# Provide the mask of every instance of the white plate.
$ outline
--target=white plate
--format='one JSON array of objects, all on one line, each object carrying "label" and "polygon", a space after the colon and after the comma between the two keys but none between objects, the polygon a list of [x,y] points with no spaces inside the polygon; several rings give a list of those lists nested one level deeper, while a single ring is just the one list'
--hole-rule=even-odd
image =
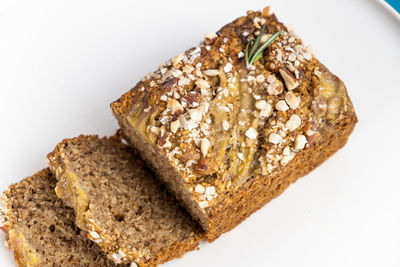
[{"label": "white plate", "polygon": [[[377,2],[360,0],[322,1],[315,0],[301,1],[211,1],[132,1],[128,0],[16,1],[0,1],[0,158],[0,190],[46,166],[45,156],[63,137],[73,137],[81,133],[111,135],[118,128],[108,105],[136,83],[142,76],[169,58],[198,43],[204,34],[216,30],[248,9],[258,9],[269,3],[280,19],[294,28],[307,44],[312,44],[319,59],[346,83],[360,121],[346,146],[315,171],[292,186],[282,195],[255,214],[235,229],[211,244],[201,243],[200,250],[188,254],[181,259],[170,262],[165,266],[319,266],[400,266],[400,193],[399,153],[400,149],[400,81],[400,23]],[[0,266],[14,266],[11,253],[5,248],[0,248]]]},{"label": "white plate", "polygon": [[392,15],[396,17],[400,20],[400,1],[398,0],[378,0],[381,4],[387,8],[392,14]]}]

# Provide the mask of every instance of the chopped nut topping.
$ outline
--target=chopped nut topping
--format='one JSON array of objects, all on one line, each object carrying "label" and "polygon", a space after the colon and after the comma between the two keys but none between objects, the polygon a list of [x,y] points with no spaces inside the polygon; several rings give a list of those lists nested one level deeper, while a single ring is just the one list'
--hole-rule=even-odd
[{"label": "chopped nut topping", "polygon": [[263,83],[265,81],[265,77],[262,75],[258,75],[256,78],[256,82],[259,83]]},{"label": "chopped nut topping", "polygon": [[170,127],[172,133],[176,133],[179,128],[181,127],[180,122],[178,119],[176,120],[171,122]]},{"label": "chopped nut topping", "polygon": [[275,133],[271,133],[269,136],[269,142],[275,144],[275,145],[279,143],[282,139],[283,138],[279,135]]},{"label": "chopped nut topping", "polygon": [[209,89],[210,87],[209,83],[205,80],[201,79],[198,79],[198,81],[197,79],[195,83],[199,88],[204,89]]},{"label": "chopped nut topping", "polygon": [[285,126],[291,131],[295,130],[297,128],[301,125],[301,119],[298,115],[294,114],[293,114],[287,122]]},{"label": "chopped nut topping", "polygon": [[295,148],[296,150],[300,150],[304,148],[307,142],[307,140],[305,136],[303,135],[298,135],[295,140]]},{"label": "chopped nut topping", "polygon": [[173,66],[174,66],[178,65],[180,61],[183,61],[181,60],[185,57],[184,53],[182,53],[177,56],[173,58],[172,58],[171,62],[172,61]]},{"label": "chopped nut topping", "polygon": [[175,99],[169,99],[168,101],[167,108],[169,108],[170,109],[172,114],[176,114],[179,113],[179,114],[183,112],[183,108],[181,104]]},{"label": "chopped nut topping", "polygon": [[179,93],[175,91],[173,94],[173,96],[175,99],[179,99],[180,97]]},{"label": "chopped nut topping", "polygon": [[89,234],[93,239],[99,239],[100,237],[100,236],[97,232],[93,231],[90,231]]},{"label": "chopped nut topping", "polygon": [[294,62],[296,59],[297,58],[295,53],[291,53],[290,55],[289,53],[288,59],[289,61]]},{"label": "chopped nut topping", "polygon": [[219,74],[219,70],[215,69],[209,69],[205,71],[204,74],[208,76],[217,76]]},{"label": "chopped nut topping", "polygon": [[269,104],[268,103],[268,107],[270,107],[265,110],[261,110],[259,114],[260,116],[260,117],[264,118],[268,117],[271,111],[271,108]]},{"label": "chopped nut topping", "polygon": [[294,158],[295,154],[294,152],[290,151],[288,155],[283,155],[280,162],[282,166],[283,165],[284,166],[285,165]]},{"label": "chopped nut topping", "polygon": [[255,107],[260,110],[265,110],[267,109],[269,104],[264,100],[260,100],[255,103]]},{"label": "chopped nut topping", "polygon": [[274,83],[276,81],[276,77],[274,75],[270,74],[269,76],[268,74],[267,81],[269,83]]},{"label": "chopped nut topping", "polygon": [[197,184],[195,188],[195,192],[199,194],[204,194],[205,190],[205,189],[202,185],[198,184]]},{"label": "chopped nut topping", "polygon": [[232,65],[229,61],[224,67],[224,72],[227,73],[231,71],[233,66]]},{"label": "chopped nut topping", "polygon": [[286,112],[289,108],[289,107],[286,102],[285,100],[279,100],[276,104],[276,109],[280,111]]},{"label": "chopped nut topping", "polygon": [[160,98],[161,101],[167,101],[168,97],[166,95],[162,95]]},{"label": "chopped nut topping", "polygon": [[208,207],[209,206],[208,201],[204,200],[204,201],[199,202],[199,207],[202,209],[204,209]]},{"label": "chopped nut topping", "polygon": [[288,90],[292,90],[298,87],[299,85],[298,81],[296,79],[290,71],[284,68],[279,70],[280,73],[285,82],[286,86]]},{"label": "chopped nut topping", "polygon": [[254,128],[250,127],[245,133],[246,136],[250,139],[256,139],[258,134],[257,132]]},{"label": "chopped nut topping", "polygon": [[224,120],[223,119],[222,126],[225,131],[229,130],[230,126],[228,121]]},{"label": "chopped nut topping", "polygon": [[207,187],[205,191],[206,195],[207,195],[211,196],[215,194],[215,188],[214,186],[210,186],[208,187]]},{"label": "chopped nut topping", "polygon": [[201,112],[197,109],[192,109],[188,111],[191,119],[195,122],[197,123],[201,121],[202,117],[202,116]]},{"label": "chopped nut topping", "polygon": [[283,87],[281,83],[282,82],[276,81],[275,82],[268,85],[267,87],[267,91],[269,95],[278,95],[283,92]]},{"label": "chopped nut topping", "polygon": [[286,146],[288,147],[285,147],[282,153],[282,155],[289,155],[291,151],[290,148],[291,147]]},{"label": "chopped nut topping", "polygon": [[291,92],[287,92],[285,96],[285,99],[287,103],[290,107],[291,109],[295,109],[299,107],[300,103],[301,100],[299,96],[297,96],[293,93]]},{"label": "chopped nut topping", "polygon": [[201,141],[201,149],[200,149],[203,156],[206,157],[206,156],[208,152],[209,146],[210,148],[210,143],[208,139],[206,138],[202,138]]}]

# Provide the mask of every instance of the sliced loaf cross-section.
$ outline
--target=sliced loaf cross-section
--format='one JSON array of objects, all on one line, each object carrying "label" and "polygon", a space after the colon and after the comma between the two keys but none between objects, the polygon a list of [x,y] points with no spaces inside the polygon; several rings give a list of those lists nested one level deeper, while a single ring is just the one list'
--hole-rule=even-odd
[{"label": "sliced loaf cross-section", "polygon": [[56,189],[57,195],[69,205],[75,209],[77,226],[88,232],[88,238],[94,241],[105,251],[107,255],[117,263],[135,263],[139,266],[153,266],[181,256],[186,252],[195,249],[203,236],[203,230],[193,221],[191,217],[167,191],[145,168],[143,162],[136,158],[128,146],[124,145],[117,137],[100,139],[96,136],[81,136],[73,139],[67,139],[60,143],[48,157],[50,167],[56,174],[58,181]]},{"label": "sliced loaf cross-section", "polygon": [[[79,266],[88,267],[110,267],[117,266],[113,261],[108,259],[103,251],[93,242],[87,239],[85,233],[75,226],[74,221],[74,213],[72,209],[64,205],[63,201],[57,197],[54,190],[57,181],[49,169],[44,169],[36,174],[10,186],[2,195],[2,207],[1,212],[2,218],[2,224],[1,229],[5,232],[8,246],[13,252],[17,265],[21,267],[27,267]],[[127,265],[117,265],[122,267]]]}]

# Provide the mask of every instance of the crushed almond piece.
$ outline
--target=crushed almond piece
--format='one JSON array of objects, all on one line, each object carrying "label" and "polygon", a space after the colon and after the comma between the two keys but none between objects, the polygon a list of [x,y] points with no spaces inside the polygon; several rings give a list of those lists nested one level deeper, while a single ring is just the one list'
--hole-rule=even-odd
[{"label": "crushed almond piece", "polygon": [[181,113],[183,112],[183,108],[181,104],[175,99],[169,99],[168,101],[167,108],[169,108],[170,109],[172,114]]},{"label": "crushed almond piece", "polygon": [[289,107],[286,102],[285,100],[279,100],[276,104],[276,109],[280,111],[286,112],[289,108]]},{"label": "crushed almond piece", "polygon": [[283,92],[283,87],[280,81],[275,81],[275,82],[268,85],[267,87],[267,91],[269,95],[278,95]]},{"label": "crushed almond piece", "polygon": [[265,81],[265,77],[264,76],[260,74],[261,75],[257,75],[256,78],[256,82],[259,83],[263,83]]},{"label": "crushed almond piece", "polygon": [[172,60],[172,65],[174,66],[178,65],[181,60],[182,62],[182,60],[184,57],[185,56],[184,53],[182,53],[177,56],[173,58],[172,58],[171,62]]},{"label": "crushed almond piece", "polygon": [[201,121],[202,117],[202,116],[201,112],[197,109],[192,109],[188,111],[191,119],[195,122],[197,123]]},{"label": "crushed almond piece", "polygon": [[210,141],[206,138],[202,138],[201,141],[200,149],[202,154],[205,158],[208,152],[208,150],[210,146]]},{"label": "crushed almond piece", "polygon": [[197,79],[195,83],[199,88],[204,89],[209,89],[210,87],[209,83],[205,80],[201,79]]},{"label": "crushed almond piece", "polygon": [[285,126],[291,131],[293,131],[301,125],[301,119],[298,115],[294,114],[293,114],[287,122]]},{"label": "crushed almond piece", "polygon": [[250,127],[245,133],[246,136],[250,139],[256,139],[258,134],[257,132],[254,128]]},{"label": "crushed almond piece", "polygon": [[206,188],[205,191],[206,195],[211,196],[215,194],[215,188],[214,186],[210,186]]},{"label": "crushed almond piece", "polygon": [[208,207],[209,205],[208,201],[204,200],[204,201],[199,202],[199,207],[202,209],[204,209]]},{"label": "crushed almond piece", "polygon": [[229,61],[224,67],[224,72],[227,73],[231,71],[233,67],[231,63]]},{"label": "crushed almond piece", "polygon": [[297,135],[295,141],[295,148],[296,150],[300,150],[304,148],[307,143],[307,138],[303,135]]},{"label": "crushed almond piece", "polygon": [[295,95],[295,94],[291,92],[287,92],[285,96],[285,99],[287,103],[291,109],[295,109],[299,107],[301,101],[300,97]]},{"label": "crushed almond piece", "polygon": [[296,79],[290,71],[284,68],[279,70],[280,73],[285,82],[286,86],[288,90],[292,90],[298,87],[299,85],[298,81]]},{"label": "crushed almond piece", "polygon": [[274,144],[277,145],[282,139],[283,138],[279,135],[275,133],[271,133],[269,136],[269,142]]},{"label": "crushed almond piece", "polygon": [[219,74],[219,70],[217,69],[209,69],[205,71],[204,70],[204,74],[208,76],[217,76]]},{"label": "crushed almond piece", "polygon": [[199,194],[204,194],[205,190],[205,189],[202,185],[198,184],[195,186],[195,192]]},{"label": "crushed almond piece", "polygon": [[255,103],[255,107],[260,110],[265,110],[267,109],[269,104],[264,100],[260,100]]},{"label": "crushed almond piece", "polygon": [[176,120],[171,122],[170,127],[172,133],[176,133],[179,128],[181,127],[180,122],[178,119]]},{"label": "crushed almond piece", "polygon": [[276,81],[276,77],[274,75],[270,74],[269,76],[268,74],[267,81],[269,83],[274,83]]}]

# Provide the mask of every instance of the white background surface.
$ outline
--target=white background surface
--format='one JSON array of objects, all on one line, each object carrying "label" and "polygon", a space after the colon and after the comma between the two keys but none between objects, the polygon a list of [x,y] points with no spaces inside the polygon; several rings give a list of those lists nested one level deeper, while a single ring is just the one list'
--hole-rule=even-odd
[{"label": "white background surface", "polygon": [[[319,59],[345,82],[359,118],[359,122],[346,147],[337,153],[319,168],[290,187],[285,193],[252,216],[235,229],[211,244],[202,243],[199,251],[189,253],[183,259],[171,261],[165,266],[280,266],[387,266],[400,266],[400,175],[399,171],[400,131],[400,21],[375,1],[348,0],[322,1],[228,1],[203,0],[199,1],[98,1],[8,1],[0,0],[0,187],[3,191],[8,185],[36,172],[47,165],[45,157],[63,137],[73,137],[81,133],[107,135],[113,134],[117,127],[108,105],[132,86],[146,73],[153,70],[161,63],[198,43],[204,34],[214,31],[250,9],[259,9],[270,4],[278,18],[294,28],[307,44],[312,45]],[[11,253],[5,248],[0,248],[0,266],[14,266]]]}]

